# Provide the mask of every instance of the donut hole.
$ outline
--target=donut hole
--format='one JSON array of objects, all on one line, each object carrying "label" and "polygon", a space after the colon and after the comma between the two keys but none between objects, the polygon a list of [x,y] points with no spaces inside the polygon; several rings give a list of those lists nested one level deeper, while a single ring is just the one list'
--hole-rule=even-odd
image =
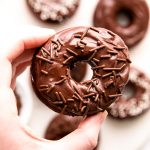
[{"label": "donut hole", "polygon": [[70,74],[72,78],[73,79],[77,82],[82,82],[86,80],[90,80],[92,78],[93,74],[93,72],[90,65],[86,62],[84,61],[78,61],[76,62],[72,65],[70,67]]},{"label": "donut hole", "polygon": [[123,8],[119,10],[117,14],[118,14],[117,17],[117,22],[120,26],[124,27],[128,27],[132,24],[133,20],[133,12],[131,10],[124,8]]},{"label": "donut hole", "polygon": [[123,100],[124,99],[126,99],[127,100],[135,96],[136,94],[136,88],[134,83],[133,85],[133,83],[129,81],[125,87],[122,93]]}]

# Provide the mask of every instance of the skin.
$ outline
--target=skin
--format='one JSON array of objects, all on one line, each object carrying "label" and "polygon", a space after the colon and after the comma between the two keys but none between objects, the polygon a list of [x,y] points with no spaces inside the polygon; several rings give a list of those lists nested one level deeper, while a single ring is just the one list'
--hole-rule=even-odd
[{"label": "skin", "polygon": [[73,132],[60,140],[56,141],[50,141],[40,138],[33,134],[29,128],[24,125],[20,123],[17,111],[16,102],[13,90],[15,87],[15,81],[18,75],[23,72],[26,67],[30,64],[32,56],[36,48],[41,46],[47,41],[50,36],[54,34],[54,31],[50,29],[46,29],[37,27],[26,26],[20,28],[18,27],[13,30],[9,30],[1,32],[0,40],[3,42],[0,45],[1,50],[0,53],[0,106],[2,106],[0,110],[0,149],[7,150],[54,150],[52,149],[59,150],[92,150],[96,146],[99,132],[101,126],[107,116],[106,112],[95,115],[91,117],[86,118],[85,120],[81,122],[78,128]]}]

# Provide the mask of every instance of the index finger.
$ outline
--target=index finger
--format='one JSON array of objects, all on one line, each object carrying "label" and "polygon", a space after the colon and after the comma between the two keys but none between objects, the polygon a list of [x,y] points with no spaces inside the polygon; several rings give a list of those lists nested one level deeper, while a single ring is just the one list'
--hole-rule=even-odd
[{"label": "index finger", "polygon": [[55,33],[54,30],[50,29],[43,28],[32,26],[24,26],[16,28],[13,30],[8,30],[2,33],[1,32],[1,37],[3,42],[1,45],[1,52],[0,50],[1,56],[2,56],[6,58],[11,62],[24,52],[26,50],[38,47],[45,43],[48,39],[49,37]]}]

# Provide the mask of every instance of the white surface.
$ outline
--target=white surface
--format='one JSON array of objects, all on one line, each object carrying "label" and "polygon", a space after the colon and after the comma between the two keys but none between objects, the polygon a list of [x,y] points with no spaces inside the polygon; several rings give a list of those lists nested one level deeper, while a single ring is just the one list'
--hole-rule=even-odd
[{"label": "white surface", "polygon": [[[102,128],[101,140],[101,144],[100,149],[103,150],[146,150],[150,149],[150,145],[147,145],[150,141],[150,111],[135,119],[123,121],[120,121],[108,118],[107,119]],[[82,0],[81,4],[78,11],[72,18],[60,25],[54,25],[46,23],[41,22],[28,8],[25,0],[0,0],[0,10],[1,26],[5,27],[7,24],[11,29],[11,26],[20,25],[27,25],[27,24],[40,26],[43,27],[53,28],[57,30],[57,31],[66,28],[73,26],[79,26],[83,25],[88,26],[92,25],[92,18],[93,14],[97,1],[98,0]],[[39,136],[43,135],[45,127],[49,121],[55,113],[50,110],[46,107],[39,101],[37,99],[35,95],[32,90],[31,85],[28,85],[29,81],[28,77],[24,74],[24,79],[21,79],[22,85],[30,91],[28,94],[33,98],[34,107],[29,125]],[[134,65],[148,73],[150,76],[150,28],[146,36],[143,41],[131,50],[131,59]],[[147,149],[142,146],[146,144]],[[150,1],[148,0],[147,1],[150,3]]]}]

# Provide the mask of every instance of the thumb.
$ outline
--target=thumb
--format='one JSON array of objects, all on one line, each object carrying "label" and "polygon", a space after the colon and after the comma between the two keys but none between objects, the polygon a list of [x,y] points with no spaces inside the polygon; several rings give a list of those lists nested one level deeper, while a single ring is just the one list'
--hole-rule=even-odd
[{"label": "thumb", "polygon": [[76,130],[65,137],[63,139],[59,140],[61,148],[61,147],[65,147],[66,150],[91,150],[95,148],[97,144],[100,128],[102,124],[106,118],[107,114],[106,110],[105,112],[102,112],[94,116],[92,116],[88,118],[82,122],[81,122],[79,126]]}]

